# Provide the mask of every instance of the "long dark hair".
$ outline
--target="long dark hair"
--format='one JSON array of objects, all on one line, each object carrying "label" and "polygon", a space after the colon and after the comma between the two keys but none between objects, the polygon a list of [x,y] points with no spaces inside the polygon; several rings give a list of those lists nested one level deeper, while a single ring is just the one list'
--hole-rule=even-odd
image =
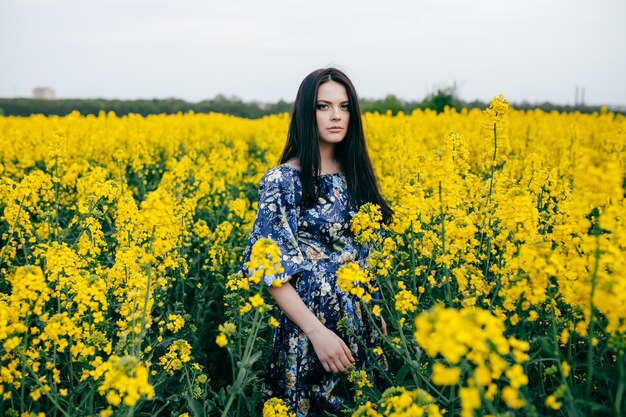
[{"label": "long dark hair", "polygon": [[351,81],[341,70],[332,67],[315,70],[305,77],[300,86],[292,110],[287,141],[280,160],[281,164],[295,157],[299,159],[302,176],[302,191],[305,205],[310,206],[319,200],[319,190],[320,154],[318,128],[316,118],[316,106],[318,87],[327,81],[334,81],[344,86],[349,100],[348,106],[350,115],[348,128],[345,138],[335,146],[335,156],[341,164],[347,182],[349,195],[357,208],[366,203],[374,203],[380,206],[384,222],[389,223],[394,212],[380,194],[375,176],[365,143],[358,97]]}]

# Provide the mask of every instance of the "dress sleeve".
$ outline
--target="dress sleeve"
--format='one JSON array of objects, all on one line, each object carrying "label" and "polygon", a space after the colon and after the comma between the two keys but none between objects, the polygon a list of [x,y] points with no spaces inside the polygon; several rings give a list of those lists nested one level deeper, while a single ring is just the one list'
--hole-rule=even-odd
[{"label": "dress sleeve", "polygon": [[296,202],[296,185],[291,171],[271,169],[262,177],[259,187],[258,211],[247,246],[244,252],[241,268],[242,273],[246,276],[250,276],[253,272],[248,269],[246,264],[250,259],[252,246],[261,238],[268,238],[273,240],[281,251],[281,265],[285,272],[274,275],[264,276],[264,284],[269,287],[277,278],[283,283],[288,281],[309,267],[309,262],[303,255],[297,239],[298,209]]}]

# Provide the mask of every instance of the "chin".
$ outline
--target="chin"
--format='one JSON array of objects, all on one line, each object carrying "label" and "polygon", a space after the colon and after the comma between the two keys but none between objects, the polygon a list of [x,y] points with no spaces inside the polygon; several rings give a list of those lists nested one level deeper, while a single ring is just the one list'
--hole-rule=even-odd
[{"label": "chin", "polygon": [[324,142],[331,143],[338,143],[342,142],[345,138],[345,136],[341,137],[327,138],[320,137],[320,140]]}]

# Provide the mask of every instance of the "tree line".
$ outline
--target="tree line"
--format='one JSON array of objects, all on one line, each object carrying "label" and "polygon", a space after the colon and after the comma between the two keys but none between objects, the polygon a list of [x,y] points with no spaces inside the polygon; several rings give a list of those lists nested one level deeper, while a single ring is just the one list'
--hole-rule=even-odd
[{"label": "tree line", "polygon": [[[272,114],[290,112],[292,104],[283,100],[273,103],[245,102],[238,98],[219,95],[212,99],[195,102],[189,102],[180,99],[118,100],[94,99],[57,99],[53,100],[22,98],[0,98],[0,115],[11,116],[27,116],[35,114],[64,116],[76,110],[84,115],[96,115],[102,111],[107,112],[111,111],[120,116],[132,113],[146,116],[152,114],[168,114],[185,113],[191,111],[198,113],[218,112],[248,118],[258,118]],[[438,89],[420,101],[404,101],[393,95],[389,95],[382,99],[360,99],[363,112],[374,112],[385,113],[389,111],[394,115],[400,112],[409,114],[416,109],[431,109],[439,113],[447,106],[459,110],[463,108],[485,108],[490,104],[478,100],[469,102],[459,99],[455,86]],[[518,104],[512,103],[512,107],[521,110],[540,109],[548,111],[592,113],[600,110],[600,106],[576,105],[559,105],[550,103],[532,104],[523,102]]]}]

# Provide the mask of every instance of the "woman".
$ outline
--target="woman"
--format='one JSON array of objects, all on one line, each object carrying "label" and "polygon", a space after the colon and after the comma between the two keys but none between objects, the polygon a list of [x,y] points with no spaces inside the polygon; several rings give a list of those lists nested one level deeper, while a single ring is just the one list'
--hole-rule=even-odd
[{"label": "woman", "polygon": [[[287,141],[279,165],[267,171],[260,182],[258,212],[242,265],[249,260],[252,245],[262,237],[273,239],[281,250],[282,274],[264,278],[268,290],[282,311],[274,337],[272,354],[265,383],[265,395],[281,397],[298,416],[317,416],[340,407],[344,399],[339,389],[340,376],[350,364],[366,367],[372,364],[355,337],[337,329],[338,322],[343,318],[361,340],[375,347],[379,336],[370,324],[357,299],[339,289],[336,282],[336,270],[344,263],[355,262],[365,269],[369,249],[358,244],[350,230],[350,220],[362,204],[370,202],[380,205],[385,222],[391,219],[392,211],[380,194],[365,144],[357,95],[351,82],[343,72],[334,68],[318,69],[308,75],[300,85],[292,112]],[[383,319],[380,326],[386,332]],[[283,284],[274,286],[277,279]]]}]

